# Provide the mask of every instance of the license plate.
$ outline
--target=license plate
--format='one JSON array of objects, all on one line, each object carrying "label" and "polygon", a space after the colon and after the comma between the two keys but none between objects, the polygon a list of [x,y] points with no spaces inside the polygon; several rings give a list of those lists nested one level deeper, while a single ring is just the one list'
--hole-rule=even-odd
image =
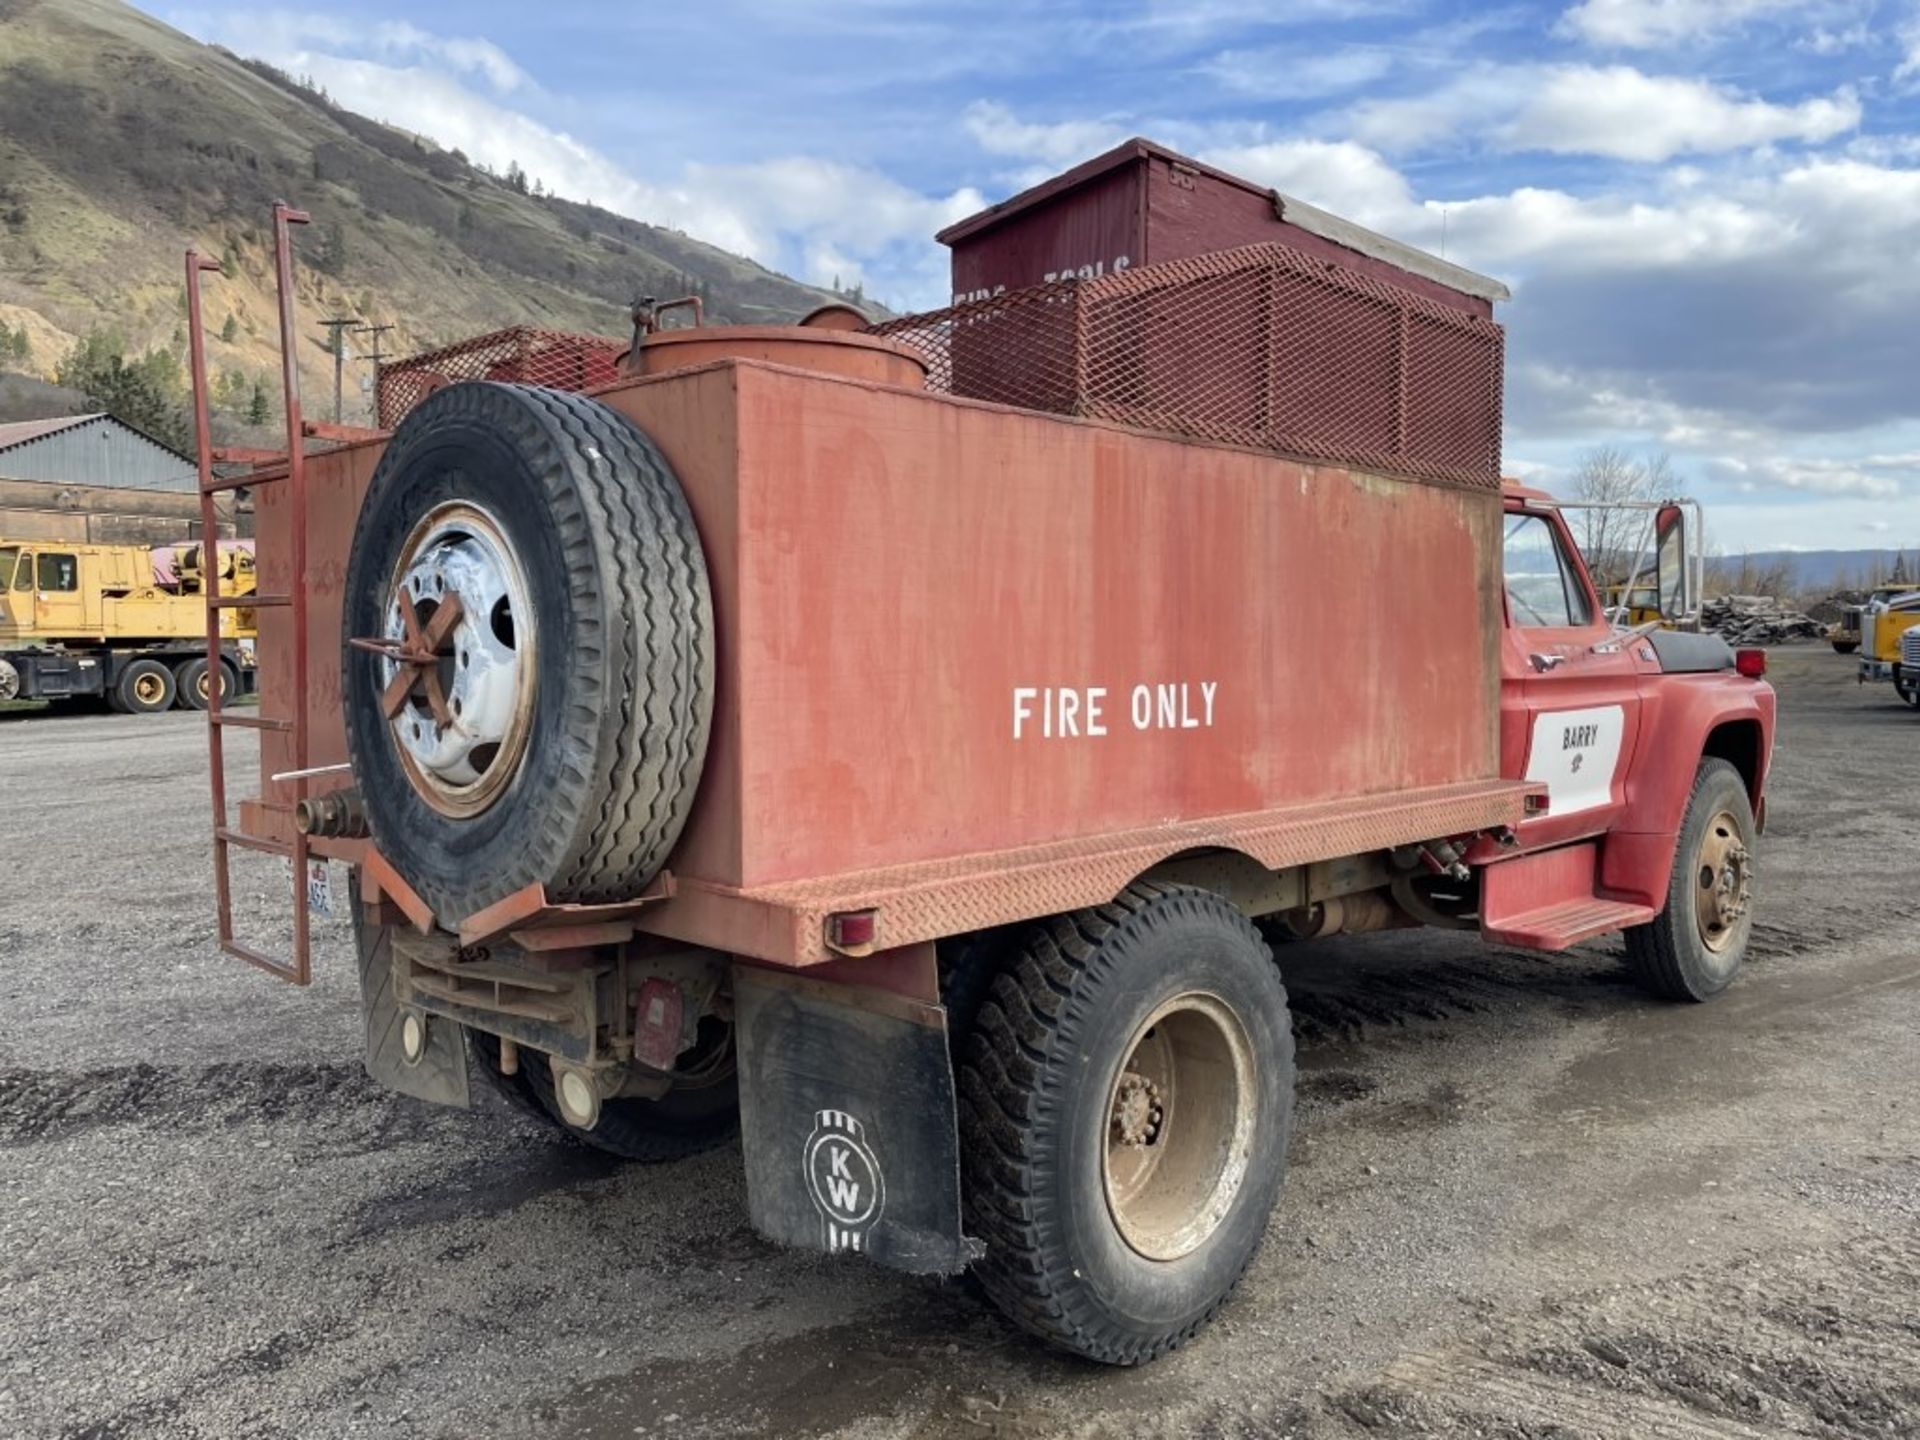
[{"label": "license plate", "polygon": [[[308,861],[305,879],[307,903],[310,913],[329,918],[334,914],[333,893],[330,864],[325,859],[312,859]],[[291,860],[285,860],[290,878],[292,874]]]}]

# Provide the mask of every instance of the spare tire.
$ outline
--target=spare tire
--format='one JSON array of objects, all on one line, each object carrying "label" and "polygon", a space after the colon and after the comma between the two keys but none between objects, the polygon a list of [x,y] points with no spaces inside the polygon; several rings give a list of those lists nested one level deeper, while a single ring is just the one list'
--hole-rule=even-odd
[{"label": "spare tire", "polygon": [[386,654],[348,643],[342,675],[348,751],[374,844],[449,925],[537,882],[554,901],[598,903],[632,897],[662,868],[685,823],[704,762],[714,689],[713,611],[702,549],[684,493],[664,458],[638,426],[598,402],[573,394],[510,384],[466,383],[438,390],[408,415],[391,439],[362,504],[350,552],[343,611],[345,638],[386,645]]}]

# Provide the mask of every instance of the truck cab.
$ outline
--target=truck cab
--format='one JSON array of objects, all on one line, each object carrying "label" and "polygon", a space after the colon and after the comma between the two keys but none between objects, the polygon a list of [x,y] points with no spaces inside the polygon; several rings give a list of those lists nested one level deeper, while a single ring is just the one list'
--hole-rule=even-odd
[{"label": "truck cab", "polygon": [[1890,682],[1900,700],[1920,708],[1920,677],[1911,661],[1903,658],[1903,641],[1909,632],[1920,627],[1920,589],[1905,583],[1890,583],[1874,589],[1864,604],[1846,611],[1846,622],[1857,637],[1859,654],[1857,676],[1859,682]]},{"label": "truck cab", "polygon": [[[1732,967],[1706,963],[1729,953],[1750,901],[1752,835],[1761,823],[1775,709],[1762,650],[1735,652],[1718,637],[1662,628],[1685,617],[1690,608],[1684,509],[1664,506],[1655,519],[1658,615],[1632,628],[1609,622],[1564,514],[1545,492],[1509,484],[1504,491],[1501,751],[1503,774],[1545,787],[1537,809],[1519,824],[1506,859],[1482,847],[1482,926],[1489,939],[1552,952],[1611,930],[1652,927],[1667,909],[1670,887],[1684,879],[1698,891],[1699,946],[1692,980],[1656,986],[1682,998],[1702,999],[1730,978]],[[1687,814],[1705,775],[1723,791],[1737,786],[1751,814],[1716,829],[1708,815],[1689,845]]]}]

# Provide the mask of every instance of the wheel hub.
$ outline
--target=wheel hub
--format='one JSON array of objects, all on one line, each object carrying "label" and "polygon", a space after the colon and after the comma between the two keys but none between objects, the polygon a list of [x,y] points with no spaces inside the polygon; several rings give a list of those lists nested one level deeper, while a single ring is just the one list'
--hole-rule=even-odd
[{"label": "wheel hub", "polygon": [[1245,1177],[1257,1117],[1258,1073],[1248,1035],[1232,1009],[1216,995],[1193,992],[1174,997],[1155,1009],[1137,1031],[1109,1091],[1102,1180],[1110,1214],[1126,1245],[1148,1260],[1177,1260],[1204,1245],[1228,1213]]},{"label": "wheel hub", "polygon": [[1114,1140],[1123,1147],[1138,1148],[1152,1144],[1157,1138],[1165,1119],[1164,1098],[1159,1088],[1150,1078],[1128,1071],[1122,1076],[1115,1094],[1111,1124]]},{"label": "wheel hub", "polygon": [[1752,856],[1731,813],[1723,811],[1716,815],[1706,829],[1696,870],[1696,916],[1703,944],[1716,953],[1727,949],[1735,941],[1749,912],[1752,898]]},{"label": "wheel hub", "polygon": [[535,636],[532,611],[520,566],[498,523],[487,512],[466,503],[438,507],[421,521],[401,551],[381,636],[352,641],[377,655],[382,709],[415,790],[434,808],[453,816],[473,816],[489,806],[513,776],[530,730]]}]

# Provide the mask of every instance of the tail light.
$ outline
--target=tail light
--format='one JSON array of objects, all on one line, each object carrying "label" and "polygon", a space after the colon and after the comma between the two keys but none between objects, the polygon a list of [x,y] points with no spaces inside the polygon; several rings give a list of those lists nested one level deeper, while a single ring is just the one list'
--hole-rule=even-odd
[{"label": "tail light", "polygon": [[1748,678],[1759,679],[1764,677],[1767,671],[1767,655],[1765,649],[1755,648],[1739,648],[1735,653],[1735,668],[1740,675]]},{"label": "tail light", "polygon": [[856,957],[871,954],[876,947],[878,928],[878,911],[870,910],[841,912],[830,915],[825,924],[827,947],[841,954]]}]

